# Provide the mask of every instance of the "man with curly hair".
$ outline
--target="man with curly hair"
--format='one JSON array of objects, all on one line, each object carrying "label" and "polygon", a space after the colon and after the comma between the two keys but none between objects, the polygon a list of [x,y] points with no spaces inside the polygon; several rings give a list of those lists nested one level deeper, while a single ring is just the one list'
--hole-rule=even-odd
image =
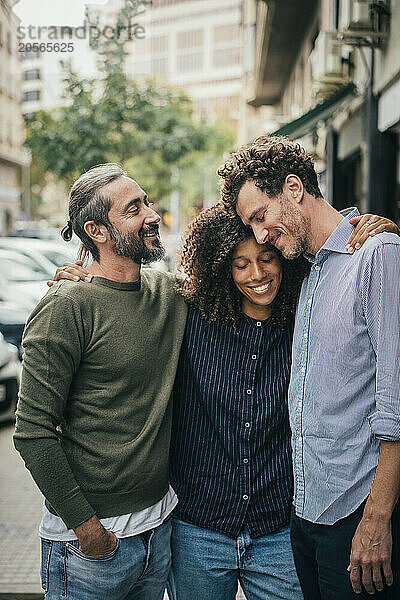
[{"label": "man with curly hair", "polygon": [[295,561],[305,600],[349,599],[379,592],[379,598],[400,598],[400,575],[399,568],[400,532],[398,500],[400,489],[400,239],[389,233],[381,233],[369,239],[353,257],[348,241],[358,209],[350,209],[339,213],[323,199],[311,157],[296,143],[280,137],[259,137],[251,146],[236,153],[218,172],[223,179],[222,197],[228,209],[235,209],[244,223],[251,226],[258,243],[270,242],[291,260],[303,253],[310,263],[311,268],[303,283],[297,308],[289,398],[295,486],[291,533]]}]

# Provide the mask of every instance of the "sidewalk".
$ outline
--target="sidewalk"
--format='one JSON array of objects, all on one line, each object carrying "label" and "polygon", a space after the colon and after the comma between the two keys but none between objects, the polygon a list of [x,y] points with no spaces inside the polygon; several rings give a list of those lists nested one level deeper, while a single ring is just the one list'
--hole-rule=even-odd
[{"label": "sidewalk", "polygon": [[12,599],[16,600],[29,599],[39,599],[43,597],[39,575],[39,544],[38,527],[41,516],[42,497],[12,444],[13,425],[2,425],[0,429],[0,487],[1,491],[0,500],[0,600]]}]

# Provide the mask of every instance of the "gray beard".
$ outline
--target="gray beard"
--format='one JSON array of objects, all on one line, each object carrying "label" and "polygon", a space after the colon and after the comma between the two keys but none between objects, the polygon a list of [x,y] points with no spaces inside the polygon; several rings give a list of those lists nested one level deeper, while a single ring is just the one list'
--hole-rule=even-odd
[{"label": "gray beard", "polygon": [[150,249],[145,244],[141,237],[140,232],[139,235],[133,233],[123,234],[112,225],[109,229],[110,236],[114,244],[114,251],[116,255],[130,259],[137,264],[149,264],[161,260],[165,255],[165,250],[159,238],[153,242],[154,247]]}]

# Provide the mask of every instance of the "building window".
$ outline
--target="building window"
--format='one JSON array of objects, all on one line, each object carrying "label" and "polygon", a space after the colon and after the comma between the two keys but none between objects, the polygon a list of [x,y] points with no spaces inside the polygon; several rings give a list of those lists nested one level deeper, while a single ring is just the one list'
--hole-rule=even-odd
[{"label": "building window", "polygon": [[203,45],[203,30],[199,28],[199,30],[179,32],[177,35],[177,49],[180,50],[197,48],[201,48]]},{"label": "building window", "polygon": [[24,51],[26,52],[23,54],[23,59],[25,60],[29,60],[39,58],[39,51],[37,50],[32,50],[28,51]]},{"label": "building window", "polygon": [[240,28],[239,24],[229,24],[231,25],[226,25],[214,27],[213,34],[213,38],[214,44],[221,44],[233,42],[237,42],[240,38]]},{"label": "building window", "polygon": [[185,54],[177,57],[177,72],[184,73],[201,70],[203,67],[203,53],[192,53],[190,54]]},{"label": "building window", "polygon": [[240,48],[236,47],[234,48],[223,48],[214,50],[213,55],[213,67],[220,68],[240,64]]},{"label": "building window", "polygon": [[40,79],[40,70],[38,69],[32,69],[24,72],[24,80],[27,81],[36,80]]},{"label": "building window", "polygon": [[156,58],[151,61],[150,70],[151,68],[151,76],[166,75],[168,72],[168,59],[166,58]]},{"label": "building window", "polygon": [[40,90],[32,90],[24,93],[23,101],[25,102],[29,102],[36,101],[40,100]]},{"label": "building window", "polygon": [[157,36],[150,38],[146,38],[142,40],[135,40],[133,46],[133,56],[145,56],[161,54],[168,54],[168,45],[169,39],[167,35],[163,35],[161,36]]},{"label": "building window", "polygon": [[159,36],[150,38],[149,42],[150,46],[150,50],[151,54],[163,54],[168,52],[168,36],[166,35],[162,35],[164,36]]},{"label": "building window", "polygon": [[149,77],[150,75],[150,66],[149,61],[142,61],[140,62],[136,62],[132,65],[130,70],[132,76],[137,78],[144,77]]}]

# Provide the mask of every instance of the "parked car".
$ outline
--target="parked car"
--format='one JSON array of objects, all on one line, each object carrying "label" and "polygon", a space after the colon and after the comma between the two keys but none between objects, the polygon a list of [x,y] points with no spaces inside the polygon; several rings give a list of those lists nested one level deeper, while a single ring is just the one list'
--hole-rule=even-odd
[{"label": "parked car", "polygon": [[40,299],[47,291],[47,274],[30,261],[28,257],[24,257],[18,253],[0,249],[0,329],[10,341],[19,347],[23,326],[28,316]]},{"label": "parked car", "polygon": [[14,304],[15,307],[21,307],[25,310],[31,311],[48,289],[46,283],[48,279],[47,272],[38,267],[35,262],[17,252],[0,249],[0,301]]},{"label": "parked car", "polygon": [[6,342],[0,333],[0,422],[8,421],[13,419],[16,407],[19,381],[21,370],[21,364],[18,358],[18,353],[16,348],[12,345]]},{"label": "parked car", "polygon": [[[48,240],[62,243],[61,233],[61,229],[59,228],[44,226],[40,226],[36,223],[24,223],[23,226],[20,224],[12,235],[12,237],[25,238],[33,238],[43,240]],[[74,233],[72,239],[69,243],[73,245],[79,245],[80,241]]]},{"label": "parked car", "polygon": [[80,247],[75,244],[70,245],[66,242],[19,237],[0,237],[0,249],[8,250],[18,252],[32,261],[42,270],[46,272],[47,279],[51,279],[57,267],[62,265],[65,262],[75,262],[78,249]]},{"label": "parked car", "polygon": [[22,337],[26,321],[31,311],[31,307],[20,305],[16,302],[8,302],[1,299],[1,291],[0,293],[0,331],[6,342],[14,345],[18,350],[19,359],[22,359]]}]

